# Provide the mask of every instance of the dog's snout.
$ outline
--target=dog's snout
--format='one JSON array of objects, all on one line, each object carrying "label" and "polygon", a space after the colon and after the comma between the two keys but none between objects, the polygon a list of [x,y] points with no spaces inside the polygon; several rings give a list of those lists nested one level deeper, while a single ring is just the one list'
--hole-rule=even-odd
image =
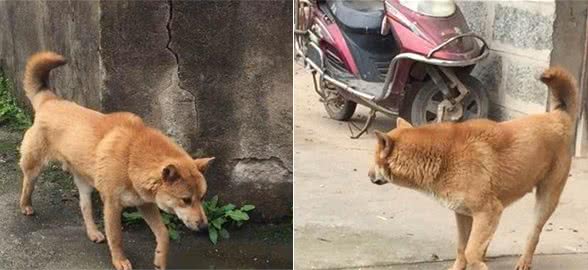
[{"label": "dog's snout", "polygon": [[386,182],[380,179],[372,179],[372,183],[379,185],[382,185],[386,183]]},{"label": "dog's snout", "polygon": [[207,222],[203,222],[198,225],[198,229],[204,231],[208,230],[208,224]]}]

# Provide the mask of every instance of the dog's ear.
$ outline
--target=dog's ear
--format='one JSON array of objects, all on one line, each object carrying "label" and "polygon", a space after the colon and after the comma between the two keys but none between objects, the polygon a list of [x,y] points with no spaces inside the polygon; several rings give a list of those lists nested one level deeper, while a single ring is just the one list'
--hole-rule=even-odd
[{"label": "dog's ear", "polygon": [[178,172],[176,167],[172,164],[168,164],[162,171],[162,178],[164,181],[165,182],[170,183],[174,182],[180,178],[180,176]]},{"label": "dog's ear", "polygon": [[393,142],[392,140],[387,134],[377,130],[375,132],[381,151],[380,152],[380,158],[383,159],[390,155],[393,146]]},{"label": "dog's ear", "polygon": [[194,161],[199,171],[203,173],[208,169],[209,165],[215,158],[216,157],[211,157],[207,158],[200,158],[194,159]]},{"label": "dog's ear", "polygon": [[397,120],[396,127],[399,128],[413,128],[413,126],[407,121],[400,117],[398,117]]}]

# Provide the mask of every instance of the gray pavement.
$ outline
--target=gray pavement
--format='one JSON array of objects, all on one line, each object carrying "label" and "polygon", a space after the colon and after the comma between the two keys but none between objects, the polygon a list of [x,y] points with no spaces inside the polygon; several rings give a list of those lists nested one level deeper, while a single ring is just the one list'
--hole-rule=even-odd
[{"label": "gray pavement", "polygon": [[[414,191],[391,185],[380,186],[372,185],[366,176],[375,144],[373,132],[356,140],[349,139],[348,124],[329,119],[312,88],[312,78],[296,63],[294,79],[294,92],[295,112],[294,116],[295,200],[294,212],[295,228],[295,257],[294,264],[297,269],[362,268],[409,269],[441,269],[449,267],[455,255],[455,245],[456,231],[453,213],[426,196]],[[536,254],[534,269],[588,269],[588,173],[588,159],[575,159],[570,178],[561,199],[560,205],[545,227]],[[533,220],[533,195],[529,194],[505,211],[498,230],[488,251],[490,269],[513,269],[517,259],[522,250]],[[374,127],[381,130],[391,129],[394,119],[379,115]],[[352,120],[360,125],[367,117],[367,110],[363,107]]]}]

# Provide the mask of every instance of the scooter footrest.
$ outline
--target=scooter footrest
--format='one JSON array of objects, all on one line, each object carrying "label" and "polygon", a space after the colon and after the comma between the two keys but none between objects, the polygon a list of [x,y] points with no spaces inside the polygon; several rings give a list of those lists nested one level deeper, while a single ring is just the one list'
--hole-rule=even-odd
[{"label": "scooter footrest", "polygon": [[356,90],[363,93],[370,95],[378,99],[382,97],[385,94],[383,90],[384,84],[385,83],[379,82],[369,82],[361,80],[356,79],[352,79],[347,81],[347,83]]}]

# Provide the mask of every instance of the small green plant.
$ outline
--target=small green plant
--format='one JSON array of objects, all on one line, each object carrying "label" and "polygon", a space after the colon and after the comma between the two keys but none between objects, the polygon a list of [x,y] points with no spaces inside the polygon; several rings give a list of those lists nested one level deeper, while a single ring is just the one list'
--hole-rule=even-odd
[{"label": "small green plant", "polygon": [[0,72],[0,127],[5,125],[20,130],[28,128],[32,124],[31,117],[21,108],[17,105],[16,100],[10,91],[11,85],[7,79],[4,76],[2,72]]},{"label": "small green plant", "polygon": [[218,196],[214,196],[211,200],[204,202],[204,208],[209,221],[209,227],[208,229],[210,241],[215,245],[218,241],[219,234],[222,238],[229,239],[229,233],[226,228],[229,226],[235,226],[240,227],[245,221],[249,220],[248,212],[252,211],[256,206],[248,204],[241,206],[243,207],[237,209],[235,205],[230,203],[222,206],[219,202]]},{"label": "small green plant", "polygon": [[[171,240],[178,240],[180,236],[178,231],[177,226],[181,223],[178,218],[174,215],[169,214],[165,212],[161,212],[162,219],[168,230],[168,234]],[[123,223],[128,225],[140,223],[143,219],[141,215],[138,211],[130,212],[125,211],[123,214]]]},{"label": "small green plant", "polygon": [[[248,212],[252,211],[255,207],[254,205],[246,204],[239,208],[232,204],[221,205],[218,200],[218,196],[214,196],[211,200],[205,201],[203,205],[205,211],[209,222],[208,232],[210,241],[215,245],[218,241],[220,236],[223,238],[228,239],[230,235],[227,228],[233,226],[240,227],[245,221],[249,220]],[[182,223],[176,216],[161,211],[163,221],[166,226],[167,227],[170,239],[175,240],[180,239],[178,228]],[[127,225],[136,224],[141,222],[143,218],[138,211],[130,212],[125,211],[123,214],[123,223]]]}]

